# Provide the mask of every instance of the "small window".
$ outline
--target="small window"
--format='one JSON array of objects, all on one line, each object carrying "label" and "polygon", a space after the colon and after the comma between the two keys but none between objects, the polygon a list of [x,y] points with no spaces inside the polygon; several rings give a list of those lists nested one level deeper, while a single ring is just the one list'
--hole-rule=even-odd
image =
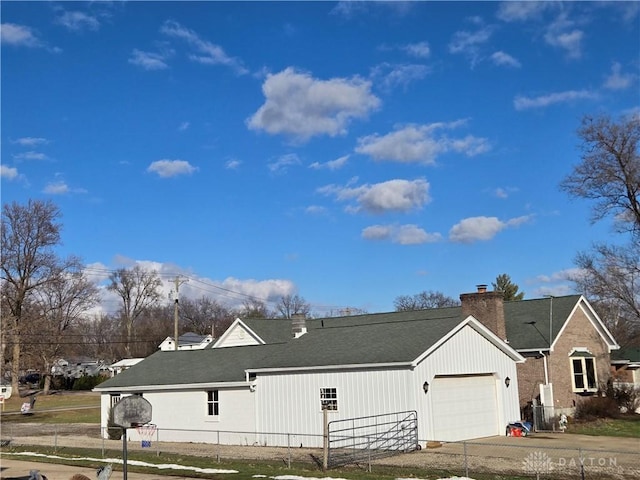
[{"label": "small window", "polygon": [[338,411],[337,388],[321,388],[320,391],[321,409],[323,410]]},{"label": "small window", "polygon": [[207,391],[207,416],[219,416],[219,394],[218,390]]},{"label": "small window", "polygon": [[114,407],[120,400],[121,399],[121,395],[119,394],[110,394],[110,407]]},{"label": "small window", "polygon": [[586,391],[593,392],[597,391],[597,380],[595,364],[595,359],[592,357],[581,357],[577,358],[573,357],[571,361],[573,381],[573,391],[585,392]]}]

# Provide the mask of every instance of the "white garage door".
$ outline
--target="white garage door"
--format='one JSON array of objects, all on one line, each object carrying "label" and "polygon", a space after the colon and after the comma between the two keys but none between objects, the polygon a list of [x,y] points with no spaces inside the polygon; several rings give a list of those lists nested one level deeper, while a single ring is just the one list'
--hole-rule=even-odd
[{"label": "white garage door", "polygon": [[491,375],[480,375],[468,376],[449,376],[435,377],[429,390],[432,400],[434,432],[435,440],[454,441],[499,435],[498,415],[495,378]]}]

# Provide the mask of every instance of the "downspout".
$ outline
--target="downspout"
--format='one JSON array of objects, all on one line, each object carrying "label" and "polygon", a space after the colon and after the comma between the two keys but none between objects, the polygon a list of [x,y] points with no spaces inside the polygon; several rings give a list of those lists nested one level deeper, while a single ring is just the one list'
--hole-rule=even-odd
[{"label": "downspout", "polygon": [[545,355],[540,349],[539,353],[543,356],[544,367],[545,381],[545,385],[548,385],[549,383],[549,377],[548,368],[547,355]]}]

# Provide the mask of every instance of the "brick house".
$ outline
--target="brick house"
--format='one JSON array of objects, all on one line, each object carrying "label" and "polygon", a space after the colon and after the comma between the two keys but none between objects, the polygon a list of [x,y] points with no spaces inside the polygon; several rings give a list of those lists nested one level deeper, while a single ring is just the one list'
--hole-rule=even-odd
[{"label": "brick house", "polygon": [[640,388],[640,347],[630,347],[618,350],[612,354],[611,369],[611,373],[614,383],[632,386],[636,388]]},{"label": "brick house", "polygon": [[610,377],[611,352],[619,349],[618,344],[587,300],[582,295],[575,295],[508,302],[504,302],[499,292],[487,292],[485,286],[479,286],[478,292],[460,295],[463,314],[471,314],[480,320],[526,359],[524,363],[518,364],[519,397],[522,410],[532,405],[541,405],[552,408],[548,414],[571,413],[579,401],[589,396],[595,395]]}]

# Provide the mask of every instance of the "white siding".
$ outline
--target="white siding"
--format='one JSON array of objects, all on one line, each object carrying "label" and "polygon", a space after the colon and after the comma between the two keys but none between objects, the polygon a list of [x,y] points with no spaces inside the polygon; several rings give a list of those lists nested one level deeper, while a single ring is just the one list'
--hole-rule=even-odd
[{"label": "white siding", "polygon": [[239,346],[257,345],[261,344],[258,339],[253,336],[242,324],[236,324],[229,328],[229,329],[215,346],[215,348],[219,348]]},{"label": "white siding", "polygon": [[[200,390],[147,392],[142,396],[152,404],[152,423],[157,424],[159,441],[181,441],[211,443],[236,444],[253,444],[255,440],[255,394],[247,388],[227,389],[219,389],[219,416],[215,419],[207,415],[207,390],[214,390],[214,387]],[[109,394],[102,394],[103,426],[106,426],[109,404]],[[129,438],[136,441],[141,440],[134,428],[128,431]],[[232,434],[223,432],[238,432]]]},{"label": "white siding", "polygon": [[[418,412],[419,436],[421,440],[437,439],[442,432],[435,432],[433,426],[433,412],[430,395],[423,392],[422,386],[425,381],[432,383],[435,375],[478,374],[491,374],[495,379],[498,410],[497,431],[503,431],[507,423],[519,419],[518,391],[516,370],[514,361],[471,327],[466,326],[412,370],[402,369],[333,371],[298,373],[261,374],[257,377],[256,398],[257,431],[262,432],[294,433],[298,435],[292,443],[307,446],[322,446],[322,412],[320,408],[320,388],[336,388],[338,397],[338,412],[329,412],[329,421],[334,420],[413,410]],[[261,440],[262,443],[283,445],[281,437],[271,435]],[[510,388],[506,388],[503,381],[508,375],[511,380]]]},{"label": "white siding", "polygon": [[[257,426],[258,432],[277,433],[292,433],[291,443],[295,445],[322,447],[323,415],[320,402],[320,388],[337,388],[338,410],[329,412],[329,421],[364,416],[409,410],[413,402],[408,397],[411,374],[409,370],[394,370],[362,371],[353,371],[301,373],[262,375],[258,376],[256,390]],[[286,445],[287,437],[280,435],[268,435],[261,438],[261,443],[271,445]]]},{"label": "white siding", "polygon": [[[415,372],[416,384],[413,391],[420,391],[425,380],[432,384],[435,376],[440,375],[475,375],[490,374],[494,376],[496,383],[496,393],[498,409],[498,432],[502,432],[506,427],[507,423],[520,419],[516,365],[514,361],[471,327],[466,326],[416,367]],[[429,440],[436,440],[444,434],[450,435],[446,432],[438,432],[434,430],[431,396],[422,392],[417,397],[417,407],[419,423],[419,438]],[[505,386],[504,381],[507,376],[511,381],[509,388]]]}]

